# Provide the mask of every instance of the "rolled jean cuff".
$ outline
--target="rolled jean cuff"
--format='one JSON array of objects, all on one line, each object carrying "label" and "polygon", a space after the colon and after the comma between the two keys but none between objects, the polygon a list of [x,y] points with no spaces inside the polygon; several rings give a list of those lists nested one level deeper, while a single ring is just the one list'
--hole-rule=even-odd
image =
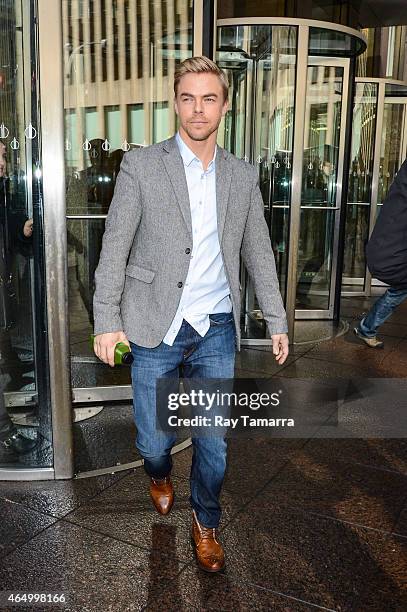
[{"label": "rolled jean cuff", "polygon": [[157,480],[163,479],[169,475],[172,469],[172,460],[171,455],[162,455],[164,456],[152,457],[144,457],[144,468],[147,474],[151,477]]}]

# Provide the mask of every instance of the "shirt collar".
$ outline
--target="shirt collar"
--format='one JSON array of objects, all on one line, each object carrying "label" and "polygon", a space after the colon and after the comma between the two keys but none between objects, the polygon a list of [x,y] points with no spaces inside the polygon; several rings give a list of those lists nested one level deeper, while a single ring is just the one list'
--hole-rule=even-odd
[{"label": "shirt collar", "polygon": [[[193,161],[196,160],[200,163],[202,162],[197,158],[195,154],[186,144],[183,140],[177,131],[175,138],[182,158],[185,166],[190,166]],[[213,162],[214,164],[217,152],[217,145],[215,145],[215,149],[214,156],[212,160],[208,165],[208,171]]]}]

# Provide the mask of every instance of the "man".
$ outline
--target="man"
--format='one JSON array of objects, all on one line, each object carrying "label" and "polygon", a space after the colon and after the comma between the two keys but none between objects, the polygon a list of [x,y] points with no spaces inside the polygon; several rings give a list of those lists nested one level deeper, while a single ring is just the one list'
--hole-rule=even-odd
[{"label": "man", "polygon": [[[228,108],[228,85],[226,75],[205,56],[184,60],[176,72],[174,81],[175,107],[180,126],[176,136],[156,145],[127,153],[124,157],[107,219],[100,260],[95,276],[95,353],[104,362],[113,365],[114,345],[120,341],[128,343],[133,353],[132,378],[137,439],[136,445],[144,459],[144,467],[151,480],[150,493],[157,511],[164,515],[170,511],[174,497],[170,474],[172,466],[170,452],[176,437],[155,430],[156,380],[161,377],[178,379],[178,369],[182,365],[185,378],[234,378],[235,345],[240,346],[240,306],[239,267],[241,254],[254,283],[257,297],[272,338],[274,355],[280,365],[285,362],[288,352],[287,324],[277,280],[273,255],[255,168],[216,146],[217,127]],[[219,436],[194,438],[191,474],[191,503],[193,510],[193,538],[199,567],[211,573],[224,568],[224,549],[215,537],[221,514],[219,497],[226,466],[226,440]]]},{"label": "man", "polygon": [[376,337],[379,328],[391,315],[396,307],[407,299],[407,174],[407,159],[400,168],[390,188],[366,249],[367,263],[372,276],[389,285],[388,289],[375,303],[371,309],[354,330],[357,337],[371,348],[380,349],[384,347],[384,343]]}]

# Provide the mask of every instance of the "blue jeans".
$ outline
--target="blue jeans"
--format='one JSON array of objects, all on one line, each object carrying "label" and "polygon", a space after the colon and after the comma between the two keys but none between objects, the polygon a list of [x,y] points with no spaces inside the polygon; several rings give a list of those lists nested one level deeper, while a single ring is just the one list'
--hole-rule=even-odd
[{"label": "blue jeans", "polygon": [[[144,459],[144,467],[148,475],[160,479],[168,475],[172,469],[171,449],[175,443],[177,436],[156,430],[156,383],[158,378],[174,378],[174,391],[178,392],[179,368],[182,364],[184,378],[233,378],[235,357],[235,327],[232,313],[210,314],[210,328],[203,338],[188,322],[184,320],[172,347],[162,342],[156,348],[145,348],[130,342],[134,360],[131,368],[134,404],[134,414],[137,431],[136,446]],[[191,495],[190,502],[200,523],[205,527],[214,528],[218,527],[221,513],[219,498],[226,467],[227,443],[223,436],[192,438],[193,452],[190,480]]]},{"label": "blue jeans", "polygon": [[390,316],[396,307],[404,301],[407,297],[407,290],[397,290],[390,287],[375,303],[369,312],[359,324],[359,329],[362,334],[367,337],[375,337],[377,330]]}]

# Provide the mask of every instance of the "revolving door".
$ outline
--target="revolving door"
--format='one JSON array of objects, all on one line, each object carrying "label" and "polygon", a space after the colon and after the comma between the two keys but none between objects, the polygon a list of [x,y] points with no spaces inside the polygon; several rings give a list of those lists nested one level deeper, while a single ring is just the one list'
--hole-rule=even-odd
[{"label": "revolving door", "polygon": [[383,202],[398,170],[407,156],[407,83],[376,78],[356,78],[356,92],[353,111],[351,155],[350,159],[348,200],[347,198],[345,254],[342,287],[342,295],[370,295],[373,289],[381,285],[379,281],[372,279],[366,266],[365,247],[380,211]]},{"label": "revolving door", "polygon": [[[354,30],[344,31],[338,45],[338,33],[327,27],[316,27],[317,22],[294,22],[288,19],[222,20],[218,22],[217,61],[228,74],[230,86],[230,107],[219,135],[219,143],[239,157],[257,166],[265,214],[275,255],[280,287],[286,305],[291,337],[295,339],[295,319],[333,319],[338,292],[336,283],[342,198],[342,185],[345,167],[345,140],[350,128],[346,121],[350,92],[350,61],[364,48],[364,42]],[[244,291],[242,335],[246,342],[268,342],[266,327],[256,299],[252,283],[242,267],[241,282]]]}]

